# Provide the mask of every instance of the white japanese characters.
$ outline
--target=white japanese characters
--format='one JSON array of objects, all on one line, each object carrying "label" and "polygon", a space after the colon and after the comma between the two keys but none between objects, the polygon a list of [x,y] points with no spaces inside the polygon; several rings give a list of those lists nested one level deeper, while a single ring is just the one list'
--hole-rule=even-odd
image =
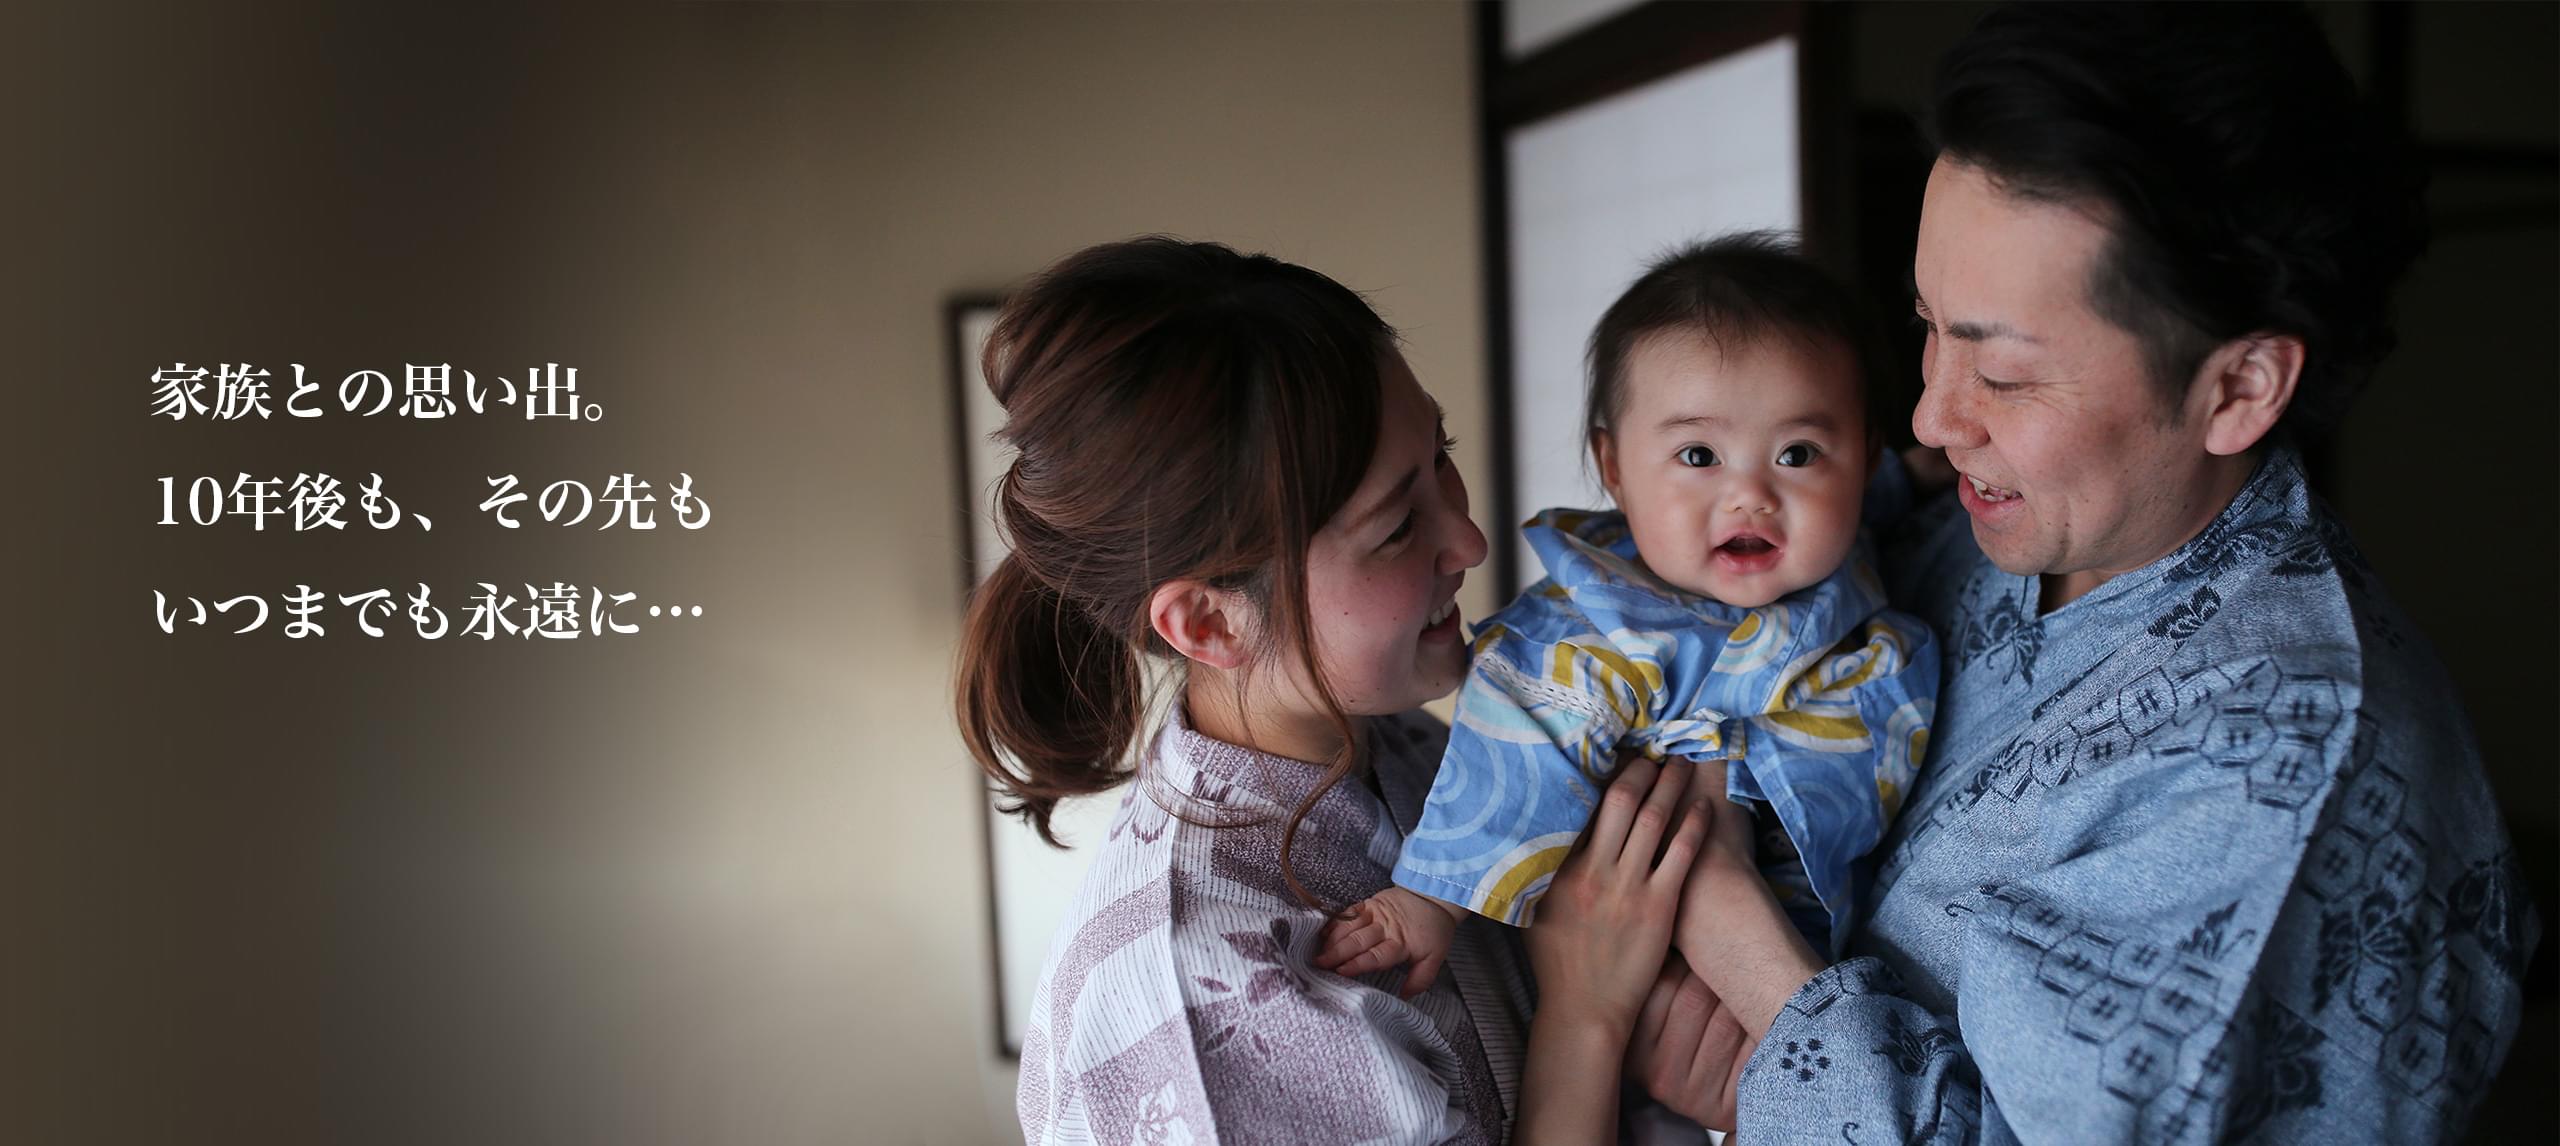
[{"label": "white japanese characters", "polygon": [[[636,633],[637,594],[554,580],[546,587],[524,581],[521,599],[484,580],[466,601],[458,627],[422,581],[411,594],[383,588],[334,595],[304,583],[271,596],[254,592],[213,600],[154,591],[154,619],[163,633],[239,622],[231,636],[261,631],[278,613],[288,619],[277,628],[290,640],[322,637],[332,623],[376,639],[403,627],[424,641],[459,636],[570,639]],[[352,491],[330,473],[295,473],[291,479],[240,472],[231,477],[160,475],[160,526],[213,526],[246,522],[251,530],[318,534],[360,524],[387,531],[409,519],[424,533],[434,528],[428,515],[404,507],[386,492],[384,475],[372,473]],[[525,371],[523,385],[497,375],[486,384],[466,369],[457,388],[451,364],[408,365],[398,385],[383,371],[358,369],[336,386],[335,411],[359,417],[393,416],[428,421],[485,413],[495,405],[518,406],[527,420],[600,421],[602,404],[581,398],[577,368],[552,363]],[[652,482],[628,472],[605,476],[600,490],[579,479],[556,479],[533,493],[513,473],[487,477],[491,492],[477,507],[507,530],[522,528],[517,512],[566,528],[601,518],[595,528],[655,531],[663,517],[681,530],[700,530],[710,523],[711,507],[683,471],[659,494]],[[177,422],[270,419],[278,403],[290,418],[318,418],[332,409],[301,363],[292,364],[291,391],[276,395],[271,371],[247,363],[192,366],[180,361],[151,374],[151,416]],[[649,618],[702,617],[703,605],[647,605]]]}]

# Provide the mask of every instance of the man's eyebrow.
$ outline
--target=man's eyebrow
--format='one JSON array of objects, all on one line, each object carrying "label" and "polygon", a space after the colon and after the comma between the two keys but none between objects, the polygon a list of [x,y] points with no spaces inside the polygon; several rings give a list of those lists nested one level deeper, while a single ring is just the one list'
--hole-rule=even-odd
[{"label": "man's eyebrow", "polygon": [[[1978,342],[1994,339],[2008,339],[2033,344],[2041,344],[2041,340],[2014,327],[2000,321],[1959,321],[1942,324],[1938,329],[1949,337],[1970,342]],[[1910,292],[1914,303],[1923,314],[1930,313],[1930,308],[1926,300],[1918,291],[1915,284]]]},{"label": "man's eyebrow", "polygon": [[2000,322],[1968,322],[1949,323],[1940,328],[1949,336],[1963,341],[1977,342],[1993,339],[2009,339],[2033,344],[2040,343],[2039,339]]}]

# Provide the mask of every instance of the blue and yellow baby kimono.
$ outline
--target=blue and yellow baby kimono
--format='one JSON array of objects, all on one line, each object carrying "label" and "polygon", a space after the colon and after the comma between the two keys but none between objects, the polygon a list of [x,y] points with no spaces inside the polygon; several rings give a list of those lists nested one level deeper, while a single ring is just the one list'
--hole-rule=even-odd
[{"label": "blue and yellow baby kimono", "polygon": [[1476,628],[1472,663],[1437,779],[1392,875],[1396,884],[1510,924],[1523,926],[1593,810],[1623,748],[1656,758],[1728,759],[1728,792],[1773,819],[1796,854],[1762,864],[1791,916],[1823,948],[1847,931],[1853,905],[1852,863],[1880,841],[1924,755],[1939,673],[1937,646],[1926,625],[1888,609],[1866,538],[1829,578],[1759,608],[1741,608],[1676,590],[1643,568],[1622,513],[1550,509],[1522,526],[1548,575]]}]

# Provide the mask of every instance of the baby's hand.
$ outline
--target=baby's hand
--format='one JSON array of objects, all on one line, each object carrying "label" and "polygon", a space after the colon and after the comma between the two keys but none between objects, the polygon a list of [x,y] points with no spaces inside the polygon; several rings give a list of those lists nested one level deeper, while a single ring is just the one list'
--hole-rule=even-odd
[{"label": "baby's hand", "polygon": [[1427,989],[1433,983],[1454,941],[1455,928],[1464,909],[1436,901],[1401,887],[1391,887],[1351,907],[1342,918],[1327,924],[1316,966],[1351,978],[1401,963],[1411,964],[1399,993],[1408,999]]}]

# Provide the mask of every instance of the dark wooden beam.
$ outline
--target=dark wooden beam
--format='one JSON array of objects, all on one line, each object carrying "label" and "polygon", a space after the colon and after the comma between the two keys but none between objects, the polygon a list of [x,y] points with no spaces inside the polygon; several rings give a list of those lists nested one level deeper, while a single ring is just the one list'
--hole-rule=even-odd
[{"label": "dark wooden beam", "polygon": [[1506,602],[1522,588],[1514,529],[1519,517],[1512,396],[1513,392],[1506,125],[1501,119],[1494,90],[1507,69],[1502,4],[1488,3],[1471,8],[1475,43],[1474,70],[1480,172],[1486,366],[1486,437],[1492,477],[1489,499],[1494,528],[1488,531],[1496,599]]},{"label": "dark wooden beam", "polygon": [[1804,25],[1806,4],[1794,0],[1738,0],[1732,3],[1688,3],[1653,0],[1597,23],[1516,61],[1507,61],[1501,44],[1498,7],[1479,15],[1493,24],[1495,72],[1490,94],[1492,117],[1499,126],[1511,129],[1643,86],[1648,83],[1780,36],[1798,33]]}]

